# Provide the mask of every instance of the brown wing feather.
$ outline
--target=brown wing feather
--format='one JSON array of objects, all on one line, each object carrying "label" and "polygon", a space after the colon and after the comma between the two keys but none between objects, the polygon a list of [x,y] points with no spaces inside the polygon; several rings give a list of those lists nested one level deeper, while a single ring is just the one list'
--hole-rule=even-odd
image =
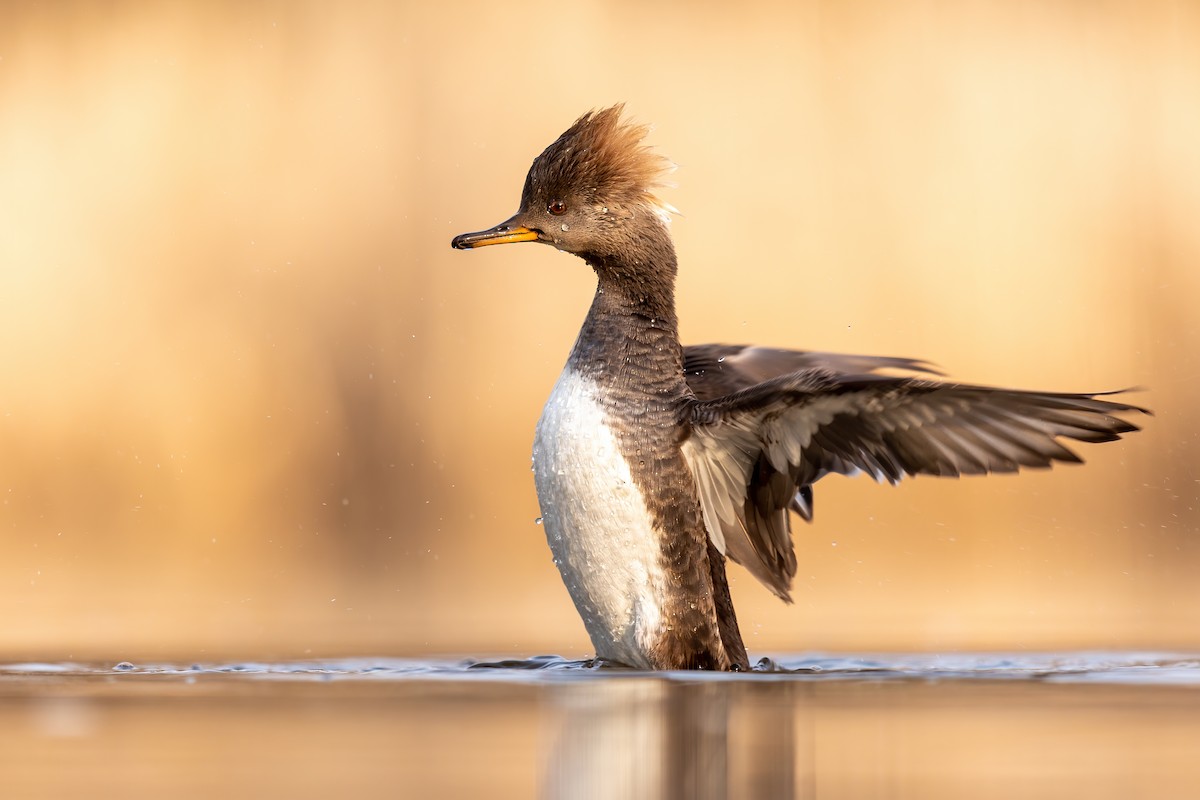
[{"label": "brown wing feather", "polygon": [[[905,358],[854,355],[813,351],[801,351],[745,345],[702,344],[684,347],[684,369],[687,382],[698,400],[707,401],[734,394],[776,377],[805,370],[821,369],[836,373],[862,375],[885,369],[941,374],[927,362]],[[813,497],[811,485],[798,483],[799,467],[778,472],[767,459],[759,459],[751,477],[746,501],[738,519],[747,527],[746,538],[763,543],[776,543],[765,548],[756,561],[767,561],[769,568],[754,573],[783,599],[788,600],[787,585],[796,568],[791,539],[789,508],[810,522],[813,515]],[[729,553],[735,561],[743,561],[739,547]],[[773,576],[786,575],[789,580],[781,581]]]},{"label": "brown wing feather", "polygon": [[1056,440],[1063,438],[1086,442],[1110,442],[1139,427],[1118,415],[1150,412],[1137,406],[1103,399],[1099,395],[1020,391],[902,378],[840,374],[821,368],[779,376],[726,396],[694,405],[692,434],[683,447],[698,483],[710,534],[726,552],[785,600],[796,566],[785,510],[798,490],[833,472],[848,474],[867,473],[879,481],[898,482],[903,476],[923,474],[953,476],[1049,467],[1054,461],[1079,462],[1080,457]]},{"label": "brown wing feather", "polygon": [[684,368],[686,381],[698,399],[704,401],[726,396],[779,376],[811,369],[823,369],[835,373],[865,375],[881,369],[893,369],[934,374],[942,374],[927,362],[904,358],[854,355],[813,351],[803,351],[743,345],[702,344],[684,346]]}]

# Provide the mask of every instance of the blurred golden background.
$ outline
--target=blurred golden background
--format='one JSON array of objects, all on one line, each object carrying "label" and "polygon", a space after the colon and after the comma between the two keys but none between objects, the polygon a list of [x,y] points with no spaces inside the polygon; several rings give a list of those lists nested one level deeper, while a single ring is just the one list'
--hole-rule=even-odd
[{"label": "blurred golden background", "polygon": [[831,477],[817,488],[815,525],[796,524],[800,570],[790,608],[733,567],[734,594],[751,655],[778,650],[1012,648],[1197,648],[1200,638],[1200,5],[1193,3],[743,3],[520,3],[5,3],[0,21],[0,657],[115,658],[551,653],[582,657],[590,645],[546,549],[528,464],[533,427],[592,297],[592,274],[575,258],[533,246],[452,252],[451,235],[492,225],[514,212],[528,162],[585,110],[625,100],[632,116],[655,124],[651,142],[680,165],[673,192],[684,339],[926,357],[964,381],[1079,392],[1142,385],[1157,417],[1127,442],[1083,449],[1088,466],[986,480],[913,480],[896,489]]}]

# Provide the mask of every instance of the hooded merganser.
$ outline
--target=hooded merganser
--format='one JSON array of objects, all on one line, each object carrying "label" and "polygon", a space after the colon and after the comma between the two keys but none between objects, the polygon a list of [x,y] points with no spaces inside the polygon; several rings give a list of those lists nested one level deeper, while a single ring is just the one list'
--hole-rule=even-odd
[{"label": "hooded merganser", "polygon": [[749,665],[724,573],[727,555],[786,601],[797,568],[787,511],[812,519],[814,483],[828,473],[859,474],[896,484],[904,475],[986,474],[1082,460],[1058,441],[1108,442],[1139,428],[1116,415],[1147,410],[1087,394],[1017,391],[877,374],[882,368],[935,374],[923,361],[722,345],[680,346],[674,297],[677,260],[668,227],[671,208],[654,194],[672,165],[641,143],[648,128],[621,120],[622,105],[585,114],[535,159],[526,178],[517,215],[491,229],[454,237],[458,250],[512,242],[541,242],[579,256],[595,270],[599,284],[589,312],[537,426],[532,463],[545,531],[556,563],[600,659],[644,669],[747,669]]}]

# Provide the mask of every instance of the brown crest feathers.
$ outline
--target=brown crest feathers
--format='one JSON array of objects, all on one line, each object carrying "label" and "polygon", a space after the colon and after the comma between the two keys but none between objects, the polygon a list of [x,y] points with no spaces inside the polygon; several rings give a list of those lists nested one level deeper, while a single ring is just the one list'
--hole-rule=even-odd
[{"label": "brown crest feathers", "polygon": [[675,168],[674,164],[642,143],[649,130],[648,126],[622,120],[623,103],[585,113],[535,160],[529,175],[532,187],[551,194],[580,195],[589,202],[623,204],[645,203],[659,210],[670,212],[674,210],[656,196],[654,190],[667,185],[662,178]]}]

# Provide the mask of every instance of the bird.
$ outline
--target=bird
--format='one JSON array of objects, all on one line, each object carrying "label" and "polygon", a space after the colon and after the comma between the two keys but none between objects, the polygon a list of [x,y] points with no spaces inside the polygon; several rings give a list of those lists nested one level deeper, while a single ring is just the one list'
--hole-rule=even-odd
[{"label": "bird", "polygon": [[453,237],[454,249],[527,242],[546,244],[582,259],[596,274],[596,291],[579,333],[535,428],[532,465],[541,518],[550,550],[600,662],[645,670],[748,670],[750,666],[728,585],[727,559],[738,563],[786,603],[797,567],[789,513],[813,520],[813,485],[828,474],[865,475],[894,485],[906,476],[1002,473],[1082,460],[1059,440],[1108,443],[1140,428],[1126,417],[1151,412],[1100,393],[1065,393],[1003,389],[949,382],[926,361],[740,345],[681,345],[674,291],[678,265],[669,223],[675,209],[659,197],[674,164],[644,143],[649,127],[626,118],[623,104],[586,112],[534,159],[526,177],[516,214],[492,228]]}]

